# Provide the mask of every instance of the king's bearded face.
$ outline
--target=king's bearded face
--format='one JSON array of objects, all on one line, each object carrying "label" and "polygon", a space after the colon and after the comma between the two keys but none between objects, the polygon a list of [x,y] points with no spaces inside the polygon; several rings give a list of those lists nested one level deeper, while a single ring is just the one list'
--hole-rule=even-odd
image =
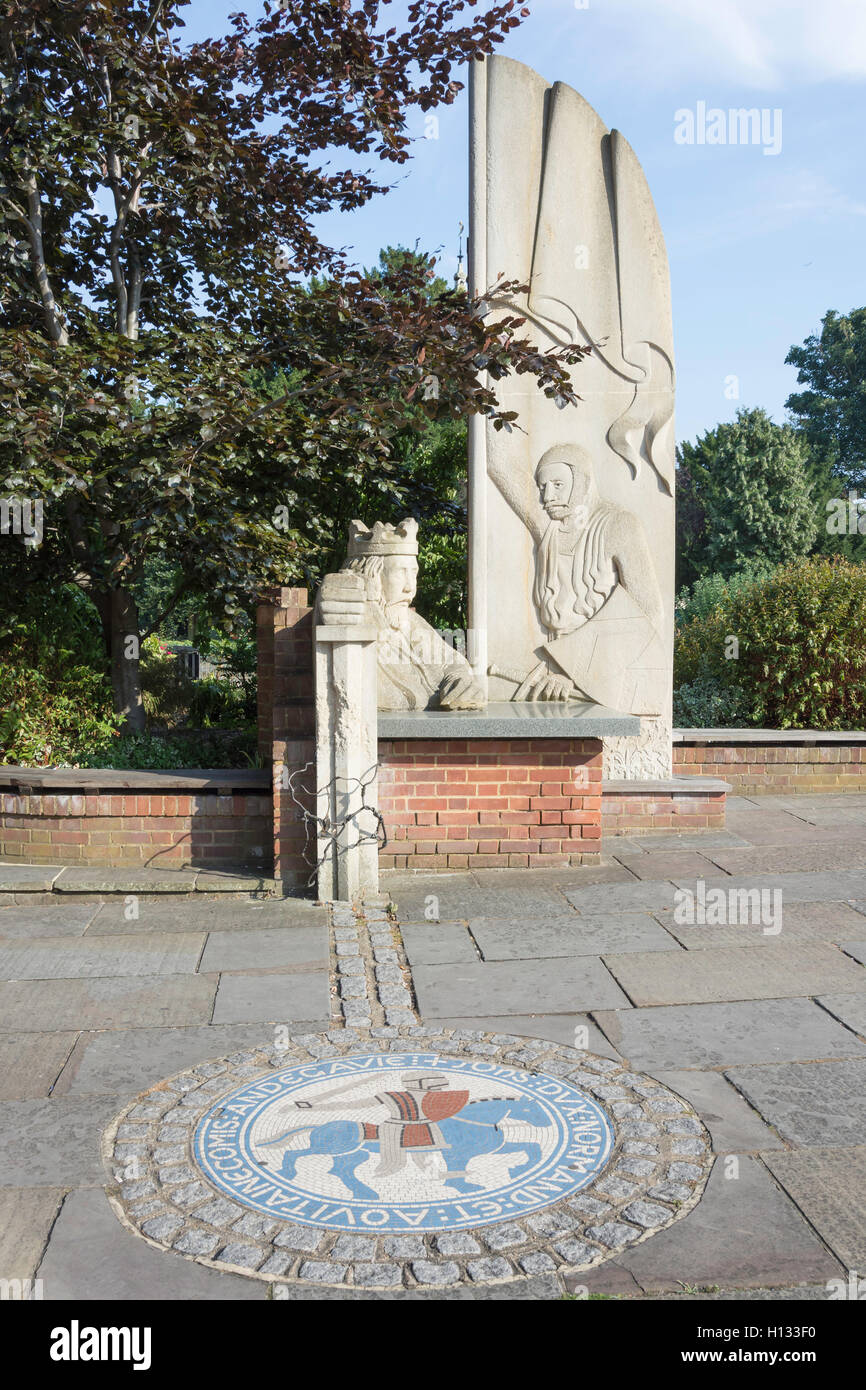
[{"label": "king's bearded face", "polygon": [[573,515],[585,521],[590,489],[589,479],[580,470],[574,470],[565,462],[550,461],[542,465],[537,471],[536,478],[540,501],[547,515],[553,520],[563,521]]},{"label": "king's bearded face", "polygon": [[378,577],[379,601],[391,626],[399,626],[406,616],[417,591],[418,569],[417,559],[411,556],[384,556],[382,569]]}]

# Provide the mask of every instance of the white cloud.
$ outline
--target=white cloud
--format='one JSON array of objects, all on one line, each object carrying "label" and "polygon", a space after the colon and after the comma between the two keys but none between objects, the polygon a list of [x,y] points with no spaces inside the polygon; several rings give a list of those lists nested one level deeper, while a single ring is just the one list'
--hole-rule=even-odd
[{"label": "white cloud", "polygon": [[[640,57],[645,84],[687,76],[694,80],[723,79],[766,90],[781,90],[794,84],[866,77],[866,3],[862,0],[591,0],[571,33],[583,22],[585,39],[601,41],[612,63],[619,63],[630,79],[637,71],[635,59]],[[534,13],[542,13],[550,5],[560,11],[574,8],[574,0],[541,0]]]}]

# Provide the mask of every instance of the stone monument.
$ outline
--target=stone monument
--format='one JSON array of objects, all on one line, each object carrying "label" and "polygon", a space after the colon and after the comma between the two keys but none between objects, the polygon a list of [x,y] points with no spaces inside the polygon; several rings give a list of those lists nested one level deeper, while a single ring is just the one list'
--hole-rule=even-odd
[{"label": "stone monument", "polygon": [[470,98],[470,290],[484,295],[500,275],[526,283],[529,291],[516,299],[489,298],[491,312],[517,312],[526,319],[526,331],[542,350],[577,342],[594,350],[573,372],[579,407],[560,409],[523,376],[496,383],[501,404],[518,412],[518,430],[497,432],[478,417],[469,426],[470,656],[478,679],[487,681],[490,700],[582,699],[642,718],[640,735],[605,737],[605,771],[610,777],[659,778],[669,777],[674,561],[674,367],[667,258],[652,199],[638,161],[623,135],[609,129],[579,94],[563,83],[549,84],[530,68],[497,55],[473,64]]}]

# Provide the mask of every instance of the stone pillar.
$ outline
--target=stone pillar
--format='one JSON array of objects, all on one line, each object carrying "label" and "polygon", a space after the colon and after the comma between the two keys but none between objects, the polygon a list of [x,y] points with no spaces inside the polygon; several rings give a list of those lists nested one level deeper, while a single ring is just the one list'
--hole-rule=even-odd
[{"label": "stone pillar", "polygon": [[378,892],[378,856],[377,821],[375,813],[361,808],[377,806],[377,630],[374,626],[332,624],[315,627],[316,786],[319,833],[317,850],[319,899],[352,901],[362,894]]},{"label": "stone pillar", "polygon": [[[274,821],[274,876],[289,891],[303,891],[313,873],[315,861],[307,849],[309,823],[304,813],[314,814],[314,795],[305,797],[298,783],[315,791],[315,725],[312,659],[312,615],[306,588],[277,587],[263,591],[257,613],[258,671],[258,745],[263,757],[272,758]],[[295,798],[289,788],[289,777],[309,764],[307,776],[295,778]]]}]

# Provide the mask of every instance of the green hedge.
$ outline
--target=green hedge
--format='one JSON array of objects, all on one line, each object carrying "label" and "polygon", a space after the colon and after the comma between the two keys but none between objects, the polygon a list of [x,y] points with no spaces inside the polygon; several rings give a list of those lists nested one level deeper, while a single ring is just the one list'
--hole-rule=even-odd
[{"label": "green hedge", "polygon": [[[831,731],[866,727],[866,567],[840,558],[811,557],[786,564],[765,577],[755,576],[721,585],[713,601],[679,627],[675,647],[675,722],[681,726],[724,724],[786,729],[813,728]],[[725,656],[733,649],[732,638],[738,643],[738,654]]]}]

